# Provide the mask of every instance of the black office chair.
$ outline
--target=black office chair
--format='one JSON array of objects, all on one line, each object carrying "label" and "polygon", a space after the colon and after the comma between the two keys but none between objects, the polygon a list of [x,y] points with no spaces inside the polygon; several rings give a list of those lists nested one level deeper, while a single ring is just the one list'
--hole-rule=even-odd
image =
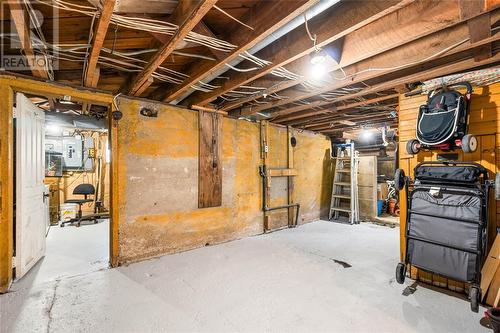
[{"label": "black office chair", "polygon": [[[62,228],[66,224],[72,224],[76,222],[79,227],[82,220],[88,220],[82,214],[82,205],[89,202],[93,202],[95,200],[88,197],[91,195],[95,195],[95,188],[92,184],[88,184],[84,183],[85,184],[80,184],[73,189],[73,195],[82,195],[85,197],[82,199],[69,199],[64,202],[67,203],[75,203],[79,205],[78,212],[76,218],[71,219],[67,221],[62,221],[60,225]],[[94,223],[97,223],[97,219],[89,219],[94,221]]]}]

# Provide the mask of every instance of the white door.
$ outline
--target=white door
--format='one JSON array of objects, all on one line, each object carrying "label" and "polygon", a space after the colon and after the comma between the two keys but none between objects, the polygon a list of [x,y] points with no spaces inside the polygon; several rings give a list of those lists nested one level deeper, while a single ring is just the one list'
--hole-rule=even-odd
[{"label": "white door", "polygon": [[17,93],[14,114],[16,121],[16,245],[15,257],[16,278],[20,278],[28,272],[45,254],[46,228],[44,205],[44,166],[45,162],[44,151],[44,111],[37,107],[23,94]]}]

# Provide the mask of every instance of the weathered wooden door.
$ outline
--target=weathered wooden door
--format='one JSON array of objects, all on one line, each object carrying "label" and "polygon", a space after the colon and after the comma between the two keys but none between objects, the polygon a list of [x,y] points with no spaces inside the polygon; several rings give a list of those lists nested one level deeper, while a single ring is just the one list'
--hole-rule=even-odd
[{"label": "weathered wooden door", "polygon": [[16,243],[15,256],[16,278],[21,278],[45,255],[46,225],[44,207],[44,135],[44,111],[37,107],[23,94],[18,93],[16,97],[16,108],[13,113],[16,120],[16,181],[16,204],[15,208],[16,224]]}]

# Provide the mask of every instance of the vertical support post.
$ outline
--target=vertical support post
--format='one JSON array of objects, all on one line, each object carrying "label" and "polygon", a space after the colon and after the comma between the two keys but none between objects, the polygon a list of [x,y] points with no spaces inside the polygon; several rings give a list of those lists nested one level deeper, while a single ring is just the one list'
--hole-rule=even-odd
[{"label": "vertical support post", "polygon": [[119,182],[119,146],[118,142],[119,126],[119,120],[113,119],[113,113],[118,111],[113,102],[108,115],[109,123],[108,145],[111,151],[110,176],[110,217],[111,215],[109,238],[110,250],[110,263],[111,267],[117,267],[119,264],[119,207],[120,198],[119,197],[120,193]]},{"label": "vertical support post", "polygon": [[1,195],[0,204],[0,240],[0,274],[0,293],[7,292],[12,281],[13,232],[13,136],[13,91],[9,85],[0,83],[0,197]]},{"label": "vertical support post", "polygon": [[[294,148],[291,143],[293,135],[292,128],[289,126],[287,126],[287,138],[288,142],[287,161],[287,169],[294,169]],[[288,184],[287,188],[288,196],[288,204],[290,205],[294,203],[294,176],[288,176],[287,178]],[[294,209],[298,209],[295,207],[288,207],[288,227],[295,227],[299,221],[295,221],[294,216]]]},{"label": "vertical support post", "polygon": [[[267,162],[269,151],[269,124],[267,120],[262,120],[260,124],[261,144],[261,157],[263,165],[263,169],[266,173],[264,177],[264,185],[266,189],[263,194],[263,201],[265,207],[270,207],[270,198],[271,178],[267,174]],[[270,231],[270,218],[269,212],[263,211],[264,217],[264,232]]]}]

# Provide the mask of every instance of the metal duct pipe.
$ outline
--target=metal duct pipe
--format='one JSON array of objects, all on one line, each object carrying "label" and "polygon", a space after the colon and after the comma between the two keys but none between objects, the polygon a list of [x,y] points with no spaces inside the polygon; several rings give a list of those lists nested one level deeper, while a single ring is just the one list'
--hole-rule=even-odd
[{"label": "metal duct pipe", "polygon": [[[287,23],[279,29],[265,38],[253,47],[247,50],[250,54],[254,54],[291,31],[304,24],[304,20],[303,15],[299,15]],[[308,20],[309,20],[320,14],[340,1],[341,0],[321,0],[305,12]],[[203,82],[208,83],[230,69],[224,66],[221,70],[217,71],[203,79]],[[186,98],[196,90],[190,89],[176,99],[170,102],[170,104],[177,104]],[[234,67],[244,60],[244,59],[237,58],[228,64]]]}]

